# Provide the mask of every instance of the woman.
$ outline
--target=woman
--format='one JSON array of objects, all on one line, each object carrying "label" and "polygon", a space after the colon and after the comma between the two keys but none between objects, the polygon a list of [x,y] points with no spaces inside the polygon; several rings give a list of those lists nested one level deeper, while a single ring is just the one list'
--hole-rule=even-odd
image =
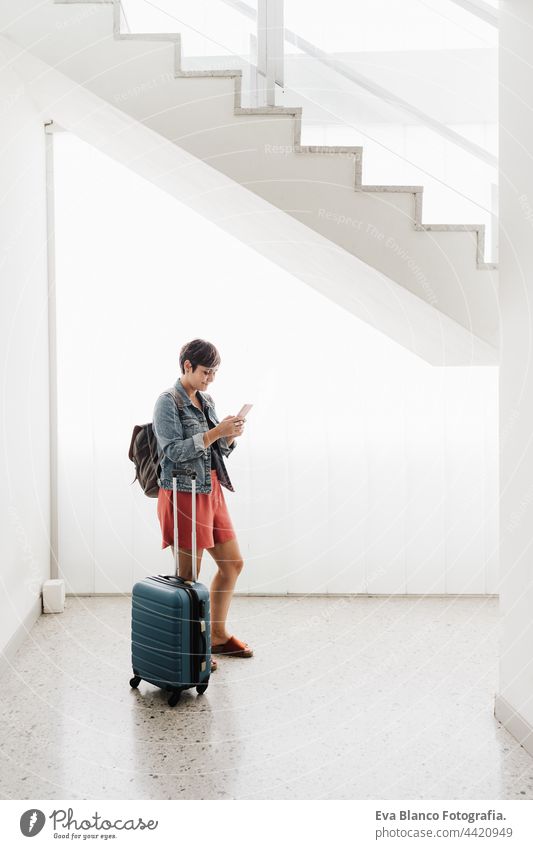
[{"label": "woman", "polygon": [[[216,562],[218,570],[211,584],[210,592],[212,652],[238,657],[251,657],[253,652],[249,645],[227,631],[226,620],[235,584],[244,564],[234,529],[225,502],[221,486],[234,491],[223,460],[235,449],[235,439],[243,434],[244,420],[229,415],[219,423],[212,398],[205,391],[215,377],[221,357],[213,344],[197,338],[181,348],[179,360],[182,375],[176,382],[173,391],[163,392],[156,401],[153,418],[153,429],[159,446],[161,467],[157,510],[162,532],[162,548],[174,545],[172,471],[176,466],[177,474],[178,504],[179,575],[186,580],[192,580],[192,565],[191,478],[185,471],[189,468],[196,472],[197,571],[199,576],[203,551],[207,549]],[[212,669],[216,669],[216,661],[212,661]]]}]

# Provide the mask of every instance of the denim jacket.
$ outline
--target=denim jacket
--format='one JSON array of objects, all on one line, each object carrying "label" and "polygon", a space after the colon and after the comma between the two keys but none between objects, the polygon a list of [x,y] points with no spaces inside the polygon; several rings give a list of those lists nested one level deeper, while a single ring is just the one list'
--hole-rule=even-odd
[{"label": "denim jacket", "polygon": [[[173,486],[172,475],[173,468],[177,469],[177,490],[191,492],[191,478],[185,471],[190,468],[196,472],[196,492],[201,493],[211,493],[211,446],[205,447],[202,436],[209,428],[205,415],[192,402],[178,378],[174,386],[178,393],[179,415],[176,400],[169,389],[159,395],[154,408],[152,426],[159,450],[160,474],[158,481],[160,488],[171,490]],[[197,392],[202,396],[207,416],[214,425],[219,423],[212,398],[209,394]],[[222,455],[226,457],[234,450],[236,440],[229,446],[225,437],[219,437],[218,442]],[[222,459],[223,474],[219,483],[234,492],[234,490]]]}]

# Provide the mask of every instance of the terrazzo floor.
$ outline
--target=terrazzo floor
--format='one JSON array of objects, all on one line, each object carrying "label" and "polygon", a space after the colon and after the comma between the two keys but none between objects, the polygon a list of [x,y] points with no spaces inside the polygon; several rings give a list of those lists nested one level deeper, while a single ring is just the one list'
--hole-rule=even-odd
[{"label": "terrazzo floor", "polygon": [[69,597],[64,614],[41,616],[9,668],[2,673],[0,691],[0,797],[12,799],[533,799],[533,760],[493,716],[499,637],[498,600],[493,598],[319,597],[234,597],[229,629],[252,645],[256,654],[251,659],[221,658],[203,697],[187,690],[176,708],[168,708],[165,693],[142,681],[137,691],[130,688],[130,597]]}]

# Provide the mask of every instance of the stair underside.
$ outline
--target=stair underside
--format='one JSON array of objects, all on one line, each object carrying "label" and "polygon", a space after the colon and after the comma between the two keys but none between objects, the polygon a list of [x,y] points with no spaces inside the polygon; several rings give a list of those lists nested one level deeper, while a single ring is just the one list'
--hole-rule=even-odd
[{"label": "stair underside", "polygon": [[363,186],[361,147],[315,147],[301,145],[301,110],[280,107],[257,109],[241,107],[241,73],[233,71],[181,71],[180,37],[166,34],[132,35],[118,32],[117,5],[109,0],[69,0],[41,5],[34,0],[19,0],[27,13],[5,29],[9,37],[133,118],[237,182],[376,269],[489,344],[498,344],[497,267],[483,262],[484,225],[423,224],[422,219],[422,186]]}]

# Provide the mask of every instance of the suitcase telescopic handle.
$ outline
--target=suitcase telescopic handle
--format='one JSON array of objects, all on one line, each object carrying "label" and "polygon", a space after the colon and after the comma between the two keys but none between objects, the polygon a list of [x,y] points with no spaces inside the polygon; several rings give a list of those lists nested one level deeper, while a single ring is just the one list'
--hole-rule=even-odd
[{"label": "suitcase telescopic handle", "polygon": [[[193,582],[197,582],[197,558],[196,535],[196,480],[197,474],[192,468],[187,467],[184,472],[189,475],[191,479],[191,501],[192,509],[191,513],[192,535],[191,545],[192,551],[192,578]],[[178,471],[175,467],[172,472],[173,486],[173,515],[174,537],[174,549],[175,571],[176,576],[179,577],[178,538],[177,490],[177,479]]]}]

